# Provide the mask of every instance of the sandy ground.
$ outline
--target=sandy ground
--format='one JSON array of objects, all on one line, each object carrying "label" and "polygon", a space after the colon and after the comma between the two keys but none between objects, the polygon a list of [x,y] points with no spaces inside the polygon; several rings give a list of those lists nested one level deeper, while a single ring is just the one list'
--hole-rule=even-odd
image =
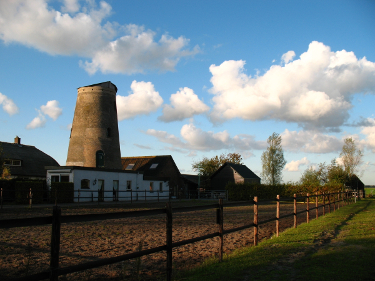
[{"label": "sandy ground", "polygon": [[[166,222],[165,215],[157,215],[148,217],[65,224],[61,225],[60,268],[84,262],[131,253],[140,249],[148,249],[166,244]],[[49,266],[51,225],[45,226],[0,229],[0,280],[6,280],[48,270]],[[164,280],[166,264],[166,252],[161,252],[144,257],[94,269],[58,277],[61,280]],[[173,214],[173,242],[200,236],[219,231],[216,222],[216,213],[214,209],[208,210]],[[173,264],[174,272],[179,272],[184,269],[194,267],[206,259],[218,255],[219,237],[212,238],[173,249]],[[224,229],[229,229],[253,222],[253,206],[243,207],[224,207]],[[253,227],[233,233],[224,235],[224,252],[229,253],[238,248],[253,245]],[[51,216],[51,208],[28,209],[24,208],[14,210],[8,209],[0,211],[0,219],[45,216]],[[62,215],[127,211],[129,207],[124,208],[118,205],[114,207],[95,207],[63,208]],[[276,204],[259,206],[259,221],[274,217],[276,213]],[[259,225],[259,240],[268,238],[275,234],[275,222]],[[281,231],[293,226],[293,217],[281,219],[280,224]],[[281,214],[293,212],[293,204],[281,204]],[[164,204],[160,203],[152,205],[143,206],[139,205],[137,209],[154,208],[161,208]],[[298,223],[306,222],[306,214],[298,215]],[[310,219],[315,218],[315,210],[310,212]],[[305,205],[298,205],[298,211],[305,209]]]}]

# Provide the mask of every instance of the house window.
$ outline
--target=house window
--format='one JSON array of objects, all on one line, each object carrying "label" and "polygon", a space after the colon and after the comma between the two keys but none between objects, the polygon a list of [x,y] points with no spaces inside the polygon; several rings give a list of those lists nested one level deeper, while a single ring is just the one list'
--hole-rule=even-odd
[{"label": "house window", "polygon": [[21,160],[7,159],[4,160],[4,165],[11,166],[21,166]]},{"label": "house window", "polygon": [[55,176],[51,176],[51,182],[60,182],[60,178],[59,175],[53,175]]},{"label": "house window", "polygon": [[161,181],[159,184],[159,192],[163,192],[163,184]]},{"label": "house window", "polygon": [[96,152],[96,166],[97,168],[104,167],[104,152],[101,150],[100,150]]},{"label": "house window", "polygon": [[128,166],[124,169],[127,170],[132,170],[135,165],[136,164],[128,164]]},{"label": "house window", "polygon": [[90,180],[88,179],[82,179],[81,182],[81,189],[90,189]]},{"label": "house window", "polygon": [[158,163],[154,163],[156,164],[152,164],[150,167],[150,169],[155,169],[158,165]]},{"label": "house window", "polygon": [[131,190],[131,181],[127,181],[127,190]]},{"label": "house window", "polygon": [[150,182],[150,192],[153,192],[153,188],[154,182]]},{"label": "house window", "polygon": [[60,182],[69,182],[69,175],[61,175],[60,178]]}]

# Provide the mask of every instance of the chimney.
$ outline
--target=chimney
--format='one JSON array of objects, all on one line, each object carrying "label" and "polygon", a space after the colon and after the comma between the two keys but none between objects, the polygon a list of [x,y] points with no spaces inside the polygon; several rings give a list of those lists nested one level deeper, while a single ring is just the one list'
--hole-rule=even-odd
[{"label": "chimney", "polygon": [[21,142],[21,137],[20,139],[17,135],[14,140],[15,145],[16,144],[19,144],[20,146]]}]

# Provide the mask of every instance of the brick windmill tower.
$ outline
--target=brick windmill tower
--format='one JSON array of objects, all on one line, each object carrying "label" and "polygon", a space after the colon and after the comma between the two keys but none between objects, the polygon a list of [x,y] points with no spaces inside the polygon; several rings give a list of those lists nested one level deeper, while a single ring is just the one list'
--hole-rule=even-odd
[{"label": "brick windmill tower", "polygon": [[92,167],[112,169],[121,169],[121,156],[119,138],[116,99],[117,87],[110,81],[78,88],[78,93],[71,133],[66,166],[75,166]]}]

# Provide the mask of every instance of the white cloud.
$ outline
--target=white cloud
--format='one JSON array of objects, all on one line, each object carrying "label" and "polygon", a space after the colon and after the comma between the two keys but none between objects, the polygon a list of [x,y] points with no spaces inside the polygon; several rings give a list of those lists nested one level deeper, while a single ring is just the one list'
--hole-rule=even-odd
[{"label": "white cloud", "polygon": [[59,102],[55,100],[51,100],[53,101],[48,101],[46,105],[42,105],[41,108],[41,112],[46,115],[47,115],[53,119],[55,122],[62,113],[62,109],[57,106],[59,106]]},{"label": "white cloud", "polygon": [[362,127],[361,132],[363,134],[366,136],[365,139],[360,141],[360,145],[361,144],[365,146],[373,152],[375,152],[375,119],[371,118],[367,118],[368,123],[373,125],[371,126]]},{"label": "white cloud", "polygon": [[211,82],[213,86],[209,91],[214,95],[213,99],[214,105],[211,117],[212,122],[221,122],[228,119],[237,118],[252,120],[280,120],[288,122],[294,122],[307,129],[322,129],[337,130],[349,117],[348,111],[352,107],[351,100],[354,93],[375,93],[375,63],[366,60],[366,58],[357,59],[353,52],[342,51],[332,52],[328,46],[314,41],[309,46],[307,52],[301,54],[300,58],[292,61],[293,53],[290,51],[283,56],[284,61],[287,62],[284,66],[274,65],[262,76],[258,75],[254,77],[249,76],[244,73],[245,61],[225,61],[220,66],[210,65],[210,71],[212,75]]},{"label": "white cloud", "polygon": [[38,128],[43,127],[45,126],[46,120],[45,116],[39,111],[39,115],[32,120],[26,127],[26,129],[34,129]]},{"label": "white cloud", "polygon": [[299,171],[299,167],[304,165],[308,165],[310,163],[308,159],[305,157],[300,160],[292,161],[286,164],[284,170],[292,172]]},{"label": "white cloud", "polygon": [[178,148],[186,150],[191,150],[206,151],[226,149],[237,151],[239,151],[247,157],[253,156],[250,150],[264,148],[266,147],[266,142],[262,141],[255,141],[254,136],[243,134],[230,137],[229,133],[225,131],[215,133],[211,131],[206,132],[192,124],[184,124],[180,132],[182,140],[175,136],[164,131],[159,131],[152,129],[147,130],[145,133],[155,137],[161,142],[171,144],[174,148]]},{"label": "white cloud", "polygon": [[154,86],[151,82],[138,82],[134,80],[131,85],[132,93],[127,96],[123,96],[117,95],[116,98],[118,117],[119,121],[126,119],[133,118],[138,115],[146,115],[157,110],[162,104],[163,100],[157,91],[155,91]]},{"label": "white cloud", "polygon": [[209,111],[209,107],[201,101],[192,89],[185,87],[181,89],[174,94],[172,94],[170,98],[171,104],[169,105],[165,105],[163,109],[163,115],[158,118],[160,120],[166,122],[181,121],[187,118],[193,117],[195,115],[201,114]]},{"label": "white cloud", "polygon": [[47,0],[17,0],[13,1],[0,1],[0,38],[6,43],[16,42],[34,48],[52,55],[78,55],[90,59],[80,64],[90,75],[100,70],[105,73],[124,73],[128,74],[140,72],[150,69],[157,69],[165,71],[173,70],[181,57],[195,55],[199,50],[198,46],[191,51],[184,49],[190,41],[182,36],[176,39],[167,35],[162,35],[159,41],[154,40],[155,33],[149,30],[145,31],[143,27],[131,24],[122,26],[114,22],[104,21],[112,12],[112,8],[107,2],[103,1],[97,6],[95,1],[86,1],[80,5],[78,1],[72,0],[65,0],[60,12],[49,6]]},{"label": "white cloud", "polygon": [[12,99],[8,98],[7,96],[0,93],[0,105],[2,105],[4,111],[8,113],[10,116],[19,112],[19,110],[15,103],[14,103]]},{"label": "white cloud", "polygon": [[281,58],[284,63],[287,63],[291,61],[295,56],[295,52],[293,51],[289,51],[281,56],[283,57]]},{"label": "white cloud", "polygon": [[301,151],[309,153],[323,153],[336,152],[342,150],[343,141],[339,139],[334,136],[322,134],[322,133],[314,131],[290,131],[287,129],[281,134],[282,138],[282,145],[285,150],[294,151]]},{"label": "white cloud", "polygon": [[56,121],[58,117],[62,114],[62,109],[57,106],[59,106],[59,102],[55,100],[47,101],[46,105],[42,105],[38,111],[38,116],[33,119],[26,127],[26,129],[33,129],[37,128],[44,127],[47,121],[45,117],[47,115],[55,121]]}]

